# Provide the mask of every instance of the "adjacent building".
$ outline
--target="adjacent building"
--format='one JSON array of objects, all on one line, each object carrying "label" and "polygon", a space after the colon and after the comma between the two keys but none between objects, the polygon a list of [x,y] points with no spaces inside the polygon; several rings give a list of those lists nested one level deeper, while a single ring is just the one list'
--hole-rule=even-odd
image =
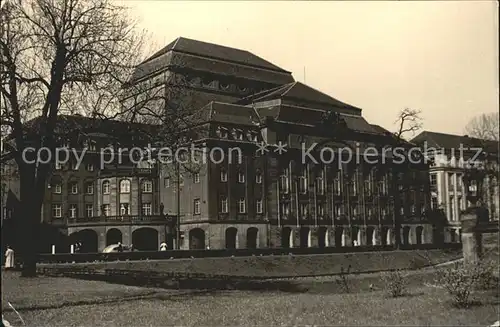
[{"label": "adjacent building", "polygon": [[430,167],[431,203],[433,208],[441,208],[446,214],[449,224],[445,234],[447,242],[460,242],[460,222],[461,212],[472,204],[467,198],[467,194],[473,195],[478,193],[478,185],[476,180],[467,181],[469,175],[474,172],[482,181],[482,199],[489,210],[490,220],[498,220],[500,214],[498,174],[499,170],[499,162],[498,141],[483,140],[465,135],[456,135],[424,131],[414,138],[412,142],[418,144],[424,151],[427,157],[432,160]]}]

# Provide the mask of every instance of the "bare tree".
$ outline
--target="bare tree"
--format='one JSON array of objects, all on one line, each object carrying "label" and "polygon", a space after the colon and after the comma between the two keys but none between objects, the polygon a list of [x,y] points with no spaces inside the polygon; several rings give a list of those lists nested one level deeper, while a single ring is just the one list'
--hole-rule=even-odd
[{"label": "bare tree", "polygon": [[[13,139],[11,150],[19,170],[21,210],[19,218],[24,220],[22,238],[23,276],[36,276],[36,251],[37,227],[41,219],[41,210],[47,180],[53,164],[37,162],[29,165],[25,159],[36,159],[36,154],[39,149],[47,147],[52,154],[57,144],[55,129],[59,115],[65,111],[74,112],[75,108],[63,107],[66,102],[71,105],[87,103],[88,94],[94,94],[92,90],[105,90],[109,94],[115,92],[107,86],[112,81],[119,81],[135,60],[142,36],[134,31],[135,23],[129,17],[125,8],[113,4],[108,0],[13,0],[1,7],[2,21],[2,37],[0,41],[1,59],[0,71],[1,77],[0,92],[2,97],[1,118],[2,130],[8,131]],[[31,126],[37,136],[29,138],[24,123],[33,118]],[[23,151],[32,146],[35,150],[23,158]],[[103,104],[97,104],[101,111]],[[115,101],[111,95],[109,101]]]},{"label": "bare tree", "polygon": [[484,140],[488,140],[499,141],[499,121],[500,117],[498,111],[493,113],[486,113],[475,117],[469,121],[465,128],[465,134],[477,138]]},{"label": "bare tree", "polygon": [[408,108],[404,108],[406,109],[401,110],[395,123],[398,124],[398,130],[393,134],[400,140],[404,140],[403,135],[407,133],[414,133],[421,129],[423,125],[421,116],[421,110],[412,109]]}]

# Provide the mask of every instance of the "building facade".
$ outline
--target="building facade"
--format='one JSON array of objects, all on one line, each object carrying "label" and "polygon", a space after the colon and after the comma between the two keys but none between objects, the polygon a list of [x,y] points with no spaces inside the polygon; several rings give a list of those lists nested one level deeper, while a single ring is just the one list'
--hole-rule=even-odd
[{"label": "building facade", "polygon": [[[73,121],[71,130],[84,131],[85,138],[71,138],[70,148],[87,149],[80,167],[71,161],[55,168],[48,184],[43,209],[43,221],[57,228],[72,241],[82,242],[84,252],[101,251],[106,245],[121,242],[142,250],[155,250],[165,239],[171,248],[194,249],[286,247],[312,247],[433,243],[436,238],[436,227],[432,222],[428,166],[421,162],[397,161],[387,148],[405,145],[382,127],[369,124],[362,116],[362,110],[344,103],[293,79],[291,73],[249,52],[183,38],[179,38],[138,66],[133,77],[125,86],[124,104],[144,97],[143,89],[152,90],[167,95],[154,107],[158,114],[170,115],[174,106],[178,113],[182,107],[188,109],[191,122],[188,129],[197,135],[192,139],[202,161],[190,166],[166,164],[154,161],[137,164],[113,161],[101,167],[103,148],[123,148],[124,138],[131,145],[139,145],[131,136],[130,123],[98,120],[78,116],[64,117],[65,124]],[[139,115],[143,128],[160,135],[162,127],[144,115]]]},{"label": "building facade", "polygon": [[474,195],[478,193],[478,186],[476,181],[466,182],[467,177],[473,171],[477,170],[482,180],[482,199],[489,211],[490,220],[498,220],[500,213],[498,174],[499,170],[498,159],[498,142],[487,140],[481,140],[473,137],[447,134],[424,131],[411,141],[419,145],[425,150],[426,156],[432,161],[429,172],[431,187],[431,204],[433,208],[440,208],[445,212],[449,225],[445,234],[446,242],[460,242],[460,220],[462,211],[472,204],[467,198],[467,193]]}]

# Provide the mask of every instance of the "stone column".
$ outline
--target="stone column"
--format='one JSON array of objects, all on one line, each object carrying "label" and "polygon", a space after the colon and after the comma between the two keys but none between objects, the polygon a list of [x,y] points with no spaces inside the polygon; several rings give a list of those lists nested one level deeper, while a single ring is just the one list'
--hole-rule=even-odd
[{"label": "stone column", "polygon": [[482,234],[477,231],[478,215],[476,208],[470,208],[467,212],[463,214],[462,219],[462,232],[461,236],[463,253],[464,259],[464,264],[475,264],[479,262],[481,256],[482,248]]}]

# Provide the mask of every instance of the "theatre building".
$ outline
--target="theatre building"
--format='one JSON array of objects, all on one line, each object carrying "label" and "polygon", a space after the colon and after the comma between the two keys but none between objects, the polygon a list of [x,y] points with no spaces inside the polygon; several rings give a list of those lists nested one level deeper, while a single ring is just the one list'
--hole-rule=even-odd
[{"label": "theatre building", "polygon": [[[98,152],[129,134],[125,122],[98,122],[88,118],[74,116],[66,119],[77,121],[86,136],[77,146],[88,146],[89,152],[80,168],[70,162],[56,169],[48,184],[43,210],[43,220],[83,243],[85,252],[101,251],[106,245],[118,242],[129,244],[140,250],[156,250],[161,241],[167,240],[170,247],[185,249],[257,248],[272,247],[348,247],[357,245],[430,243],[435,240],[436,228],[429,213],[430,205],[429,172],[427,165],[417,160],[396,162],[387,148],[401,144],[391,133],[366,121],[360,108],[344,103],[305,84],[295,81],[291,73],[247,51],[183,38],[178,38],[137,67],[132,79],[125,87],[135,91],[137,85],[148,85],[164,92],[176,87],[186,91],[179,94],[192,112],[190,129],[196,132],[195,144],[207,152],[207,158],[195,170],[171,169],[166,165],[151,162],[150,166],[126,164],[99,166]],[[159,103],[157,112],[168,114],[169,106]],[[179,216],[179,225],[172,226],[173,218]],[[148,124],[145,129],[163,128]],[[367,157],[361,156],[367,148]]]},{"label": "theatre building", "polygon": [[[361,109],[344,103],[293,79],[290,73],[248,52],[196,41],[180,38],[154,56],[153,63],[146,61],[138,72],[148,71],[152,79],[161,80],[172,74],[184,76],[180,80],[189,80],[194,95],[208,101],[201,110],[196,110],[196,144],[205,144],[207,153],[220,154],[204,163],[197,172],[179,172],[178,176],[170,170],[162,175],[161,200],[169,214],[175,215],[180,203],[180,245],[182,249],[197,248],[314,247],[383,244],[394,244],[397,238],[403,244],[431,243],[433,239],[433,226],[427,211],[430,207],[428,169],[425,164],[393,163],[390,156],[384,160],[346,160],[339,164],[338,159],[322,164],[319,154],[321,147],[327,147],[333,151],[344,148],[363,153],[364,149],[371,147],[381,153],[384,148],[396,144],[393,136],[381,127],[372,125],[363,118]],[[302,147],[308,149],[313,143],[318,143],[315,161],[308,157],[304,161]],[[264,153],[258,151],[260,143],[270,145]],[[240,160],[235,160],[235,149],[242,150]],[[224,156],[213,149],[225,148]],[[175,62],[183,62],[182,67],[176,67]]]}]

